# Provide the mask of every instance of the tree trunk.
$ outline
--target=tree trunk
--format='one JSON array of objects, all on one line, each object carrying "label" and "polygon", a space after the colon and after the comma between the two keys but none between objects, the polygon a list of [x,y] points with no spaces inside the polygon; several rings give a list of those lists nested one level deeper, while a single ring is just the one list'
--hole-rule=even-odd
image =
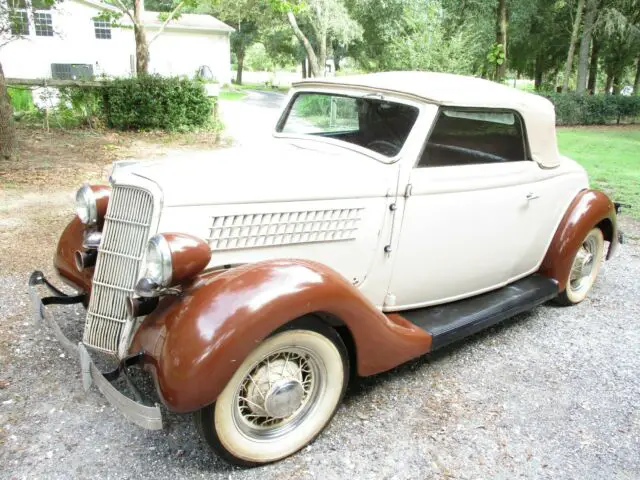
[{"label": "tree trunk", "polygon": [[317,57],[310,42],[304,34],[300,29],[298,25],[294,15],[292,11],[287,11],[287,17],[294,34],[303,46],[307,54],[309,62],[309,72],[311,76],[316,77],[320,76],[319,66]]},{"label": "tree trunk", "polygon": [[569,82],[569,78],[571,74],[574,54],[582,18],[582,13],[584,9],[585,0],[578,0],[578,4],[572,31],[564,73],[562,89],[562,93],[568,91]]},{"label": "tree trunk", "polygon": [[543,80],[543,59],[541,55],[538,55],[536,58],[535,68],[534,83],[534,87],[537,92],[541,89]]},{"label": "tree trunk", "polygon": [[584,93],[588,82],[589,58],[590,47],[597,13],[598,0],[587,0],[586,11],[584,21],[583,33],[580,45],[579,55],[578,70],[576,89],[577,93],[582,94]]},{"label": "tree trunk", "polygon": [[134,18],[134,36],[136,47],[136,74],[139,76],[148,74],[149,56],[149,49],[143,24],[142,15],[144,11],[144,0],[134,0],[133,4]]},{"label": "tree trunk", "polygon": [[307,61],[306,57],[302,60],[301,64],[301,68],[302,78],[305,79],[308,77],[307,70],[307,66],[306,61]]},{"label": "tree trunk", "polygon": [[319,46],[319,50],[318,65],[321,73],[320,73],[323,78],[326,74],[327,45],[327,30],[323,29],[321,32],[319,41],[320,45]]},{"label": "tree trunk", "polygon": [[613,75],[613,95],[619,95],[622,87],[621,83],[621,79],[623,75],[623,74],[622,70],[618,73]]},{"label": "tree trunk", "polygon": [[605,90],[605,94],[609,94],[613,84],[614,79],[612,75],[611,74],[607,74],[606,81]]},{"label": "tree trunk", "polygon": [[235,82],[239,85],[242,85],[242,80],[243,68],[245,56],[245,50],[244,45],[237,53],[236,51],[237,63],[237,69]]},{"label": "tree trunk", "polygon": [[638,56],[637,62],[635,79],[634,84],[634,94],[636,95],[640,95],[640,56]]},{"label": "tree trunk", "polygon": [[588,85],[588,89],[591,94],[596,94],[597,78],[598,67],[599,53],[599,48],[600,46],[598,40],[594,37],[592,41],[592,46],[590,63],[589,72]]},{"label": "tree trunk", "polygon": [[0,62],[0,159],[9,159],[15,151],[16,145],[15,126],[13,118],[13,111],[7,88],[3,71],[2,65]]},{"label": "tree trunk", "polygon": [[505,78],[507,63],[507,32],[508,24],[506,0],[498,0],[497,25],[496,42],[498,45],[502,45],[503,61],[502,63],[496,65],[496,81],[501,81]]}]

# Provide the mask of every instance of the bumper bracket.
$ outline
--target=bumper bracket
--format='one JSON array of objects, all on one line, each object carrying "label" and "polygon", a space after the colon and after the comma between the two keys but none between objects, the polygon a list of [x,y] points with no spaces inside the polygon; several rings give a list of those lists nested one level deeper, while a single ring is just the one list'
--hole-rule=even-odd
[{"label": "bumper bracket", "polygon": [[[95,365],[83,343],[79,341],[77,345],[66,337],[55,320],[45,306],[55,304],[74,304],[84,301],[85,295],[70,296],[64,293],[51,284],[40,271],[36,271],[31,274],[28,282],[30,299],[32,304],[34,317],[38,322],[47,324],[63,347],[70,355],[78,358],[81,368],[83,386],[87,391],[93,382],[111,404],[124,415],[127,419],[144,428],[152,430],[159,430],[163,428],[161,411],[158,405],[148,406],[137,402],[124,395],[109,382],[122,373],[126,374],[126,367],[140,360],[140,355],[134,355],[122,361],[118,369],[103,375]],[[43,285],[53,292],[55,296],[40,298],[37,289],[38,285]],[[139,399],[139,393],[134,389],[135,396]]]}]

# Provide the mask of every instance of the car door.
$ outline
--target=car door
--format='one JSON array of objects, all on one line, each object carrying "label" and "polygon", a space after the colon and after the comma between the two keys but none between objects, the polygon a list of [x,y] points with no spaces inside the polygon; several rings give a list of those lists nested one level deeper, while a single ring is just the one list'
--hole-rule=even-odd
[{"label": "car door", "polygon": [[429,138],[417,163],[412,165],[402,206],[402,220],[387,297],[386,310],[396,310],[446,302],[491,290],[507,283],[519,274],[514,269],[525,252],[520,234],[533,185],[531,168],[538,167],[529,159],[522,119],[514,112],[506,111],[441,108]]}]

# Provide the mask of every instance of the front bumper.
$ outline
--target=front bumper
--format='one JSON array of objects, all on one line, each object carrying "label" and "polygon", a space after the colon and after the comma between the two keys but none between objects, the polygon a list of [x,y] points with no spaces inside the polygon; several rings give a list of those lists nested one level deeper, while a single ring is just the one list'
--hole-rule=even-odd
[{"label": "front bumper", "polygon": [[[153,407],[144,405],[129,398],[116,389],[94,364],[85,346],[80,342],[76,345],[65,336],[58,324],[45,306],[51,304],[67,304],[78,303],[82,301],[82,296],[74,297],[66,295],[51,285],[41,272],[36,271],[32,273],[29,279],[29,293],[33,310],[33,316],[39,324],[45,323],[52,329],[54,334],[63,347],[71,356],[79,359],[82,375],[82,379],[85,390],[88,390],[93,382],[110,403],[129,420],[145,429],[158,430],[163,428],[161,410],[157,404]],[[38,285],[45,285],[56,295],[41,299],[37,289]],[[115,374],[109,374],[111,378]],[[118,373],[123,369],[119,368]]]}]

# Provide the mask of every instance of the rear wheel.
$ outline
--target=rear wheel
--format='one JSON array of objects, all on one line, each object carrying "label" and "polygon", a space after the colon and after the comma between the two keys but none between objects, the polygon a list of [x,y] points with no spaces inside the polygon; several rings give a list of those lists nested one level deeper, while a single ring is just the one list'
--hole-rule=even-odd
[{"label": "rear wheel", "polygon": [[311,329],[292,329],[282,331],[268,338],[258,346],[240,366],[215,403],[196,412],[196,423],[208,444],[222,457],[232,463],[244,466],[252,466],[272,462],[291,455],[311,442],[330,421],[341,400],[348,382],[349,369],[346,349],[339,335],[331,328],[319,323]]},{"label": "rear wheel", "polygon": [[558,304],[570,306],[579,303],[584,300],[594,284],[597,277],[604,254],[604,239],[602,231],[598,228],[593,228],[584,239],[573,260],[572,265],[567,282],[565,291],[560,294],[557,298]]}]

